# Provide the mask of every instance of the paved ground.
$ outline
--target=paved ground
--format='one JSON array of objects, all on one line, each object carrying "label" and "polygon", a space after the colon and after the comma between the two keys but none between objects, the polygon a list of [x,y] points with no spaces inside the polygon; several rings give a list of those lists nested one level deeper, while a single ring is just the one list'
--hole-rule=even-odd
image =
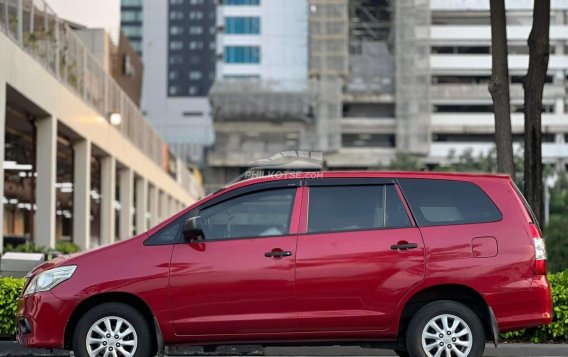
[{"label": "paved ground", "polygon": [[[396,356],[394,352],[387,350],[346,346],[312,347],[268,347],[262,351],[255,347],[237,347],[225,346],[215,352],[211,351],[207,352],[200,347],[170,349],[167,357],[188,356],[230,356],[245,355],[289,357],[296,356],[330,356],[355,356],[359,357],[370,356],[376,357],[383,356]],[[498,349],[488,343],[484,357],[568,357],[568,344],[541,345],[535,344],[501,344]],[[66,351],[34,350],[25,349],[13,342],[5,341],[0,341],[0,357],[15,356],[21,357],[25,356],[36,357],[70,357]]]}]

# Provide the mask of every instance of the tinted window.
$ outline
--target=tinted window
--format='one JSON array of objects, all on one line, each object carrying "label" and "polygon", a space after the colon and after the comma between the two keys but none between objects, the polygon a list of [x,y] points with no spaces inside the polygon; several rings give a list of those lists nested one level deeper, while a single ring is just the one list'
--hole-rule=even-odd
[{"label": "tinted window", "polygon": [[200,212],[204,234],[206,240],[285,235],[289,233],[292,209],[296,188],[286,188],[257,192],[236,197],[207,208]]},{"label": "tinted window", "polygon": [[410,226],[410,221],[394,185],[374,185],[372,186],[346,186],[310,187],[309,201],[308,233],[370,229],[402,227]]},{"label": "tinted window", "polygon": [[199,209],[194,209],[187,213],[188,214],[183,215],[167,225],[155,233],[144,242],[145,245],[159,245],[172,244],[180,242],[181,238],[183,224],[184,224],[186,220],[197,215]]},{"label": "tinted window", "polygon": [[443,180],[401,179],[399,183],[408,201],[410,207],[419,225],[424,226],[491,222],[500,220],[502,216],[499,210],[484,192],[476,185],[468,182]]}]

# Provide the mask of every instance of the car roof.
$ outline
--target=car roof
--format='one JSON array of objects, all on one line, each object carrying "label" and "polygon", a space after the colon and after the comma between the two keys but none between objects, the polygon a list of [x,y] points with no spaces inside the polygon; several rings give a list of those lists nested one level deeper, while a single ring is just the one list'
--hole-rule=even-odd
[{"label": "car roof", "polygon": [[480,173],[450,172],[414,171],[308,171],[304,172],[300,172],[280,173],[246,179],[230,185],[217,192],[233,190],[233,189],[258,183],[285,180],[313,179],[332,178],[407,178],[436,179],[459,180],[460,178],[470,180],[475,180],[476,178],[493,179],[510,179],[510,175],[506,174]]}]

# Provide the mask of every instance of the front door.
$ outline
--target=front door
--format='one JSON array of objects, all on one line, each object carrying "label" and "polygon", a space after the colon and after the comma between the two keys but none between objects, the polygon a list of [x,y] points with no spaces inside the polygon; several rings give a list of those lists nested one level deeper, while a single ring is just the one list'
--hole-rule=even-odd
[{"label": "front door", "polygon": [[345,331],[384,330],[389,328],[398,304],[409,289],[424,278],[424,245],[418,228],[414,226],[401,199],[398,189],[392,181],[375,184],[368,181],[322,179],[308,183],[308,215],[304,217],[303,229],[305,233],[299,235],[296,265],[296,280],[298,295],[299,331]]},{"label": "front door", "polygon": [[176,335],[225,335],[284,332],[296,331],[297,325],[295,286],[296,225],[291,223],[299,216],[292,213],[300,207],[294,207],[297,187],[285,187],[252,192],[232,197],[199,211],[204,231],[203,240],[175,245],[172,255],[170,281],[173,325]]}]

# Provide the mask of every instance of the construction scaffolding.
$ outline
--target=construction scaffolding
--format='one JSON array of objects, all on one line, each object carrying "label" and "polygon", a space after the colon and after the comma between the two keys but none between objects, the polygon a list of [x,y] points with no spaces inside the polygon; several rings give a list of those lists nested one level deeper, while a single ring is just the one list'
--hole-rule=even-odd
[{"label": "construction scaffolding", "polygon": [[316,99],[314,103],[315,119],[314,125],[309,130],[311,149],[329,152],[339,149],[341,142],[340,120],[342,115],[342,88],[349,71],[349,0],[309,0],[309,14],[310,74],[312,85],[315,90]]},{"label": "construction scaffolding", "polygon": [[392,52],[392,6],[390,0],[350,0],[349,5],[349,17],[350,21],[349,30],[350,70],[347,86],[347,91],[353,94],[379,95],[384,94],[394,95],[395,61]]},{"label": "construction scaffolding", "polygon": [[349,52],[348,50],[349,28],[349,0],[309,0],[310,10],[309,22],[310,26],[310,74],[312,77],[329,76],[338,76],[343,77],[347,75],[349,70],[348,65]]},{"label": "construction scaffolding", "polygon": [[295,82],[285,81],[285,83],[256,79],[226,79],[215,82],[210,91],[209,97],[211,104],[213,116],[217,122],[230,121],[268,121],[277,122],[285,120],[310,121],[313,117],[311,106],[313,99],[313,94],[308,85],[307,80]]}]

